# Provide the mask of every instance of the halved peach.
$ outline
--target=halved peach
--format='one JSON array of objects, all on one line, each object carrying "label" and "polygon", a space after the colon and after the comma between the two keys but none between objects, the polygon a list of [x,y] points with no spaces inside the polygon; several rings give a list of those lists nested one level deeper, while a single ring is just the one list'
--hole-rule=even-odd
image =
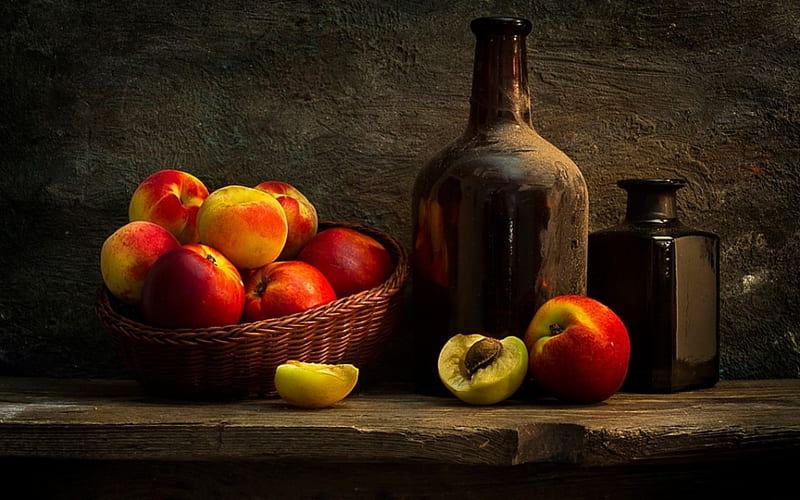
[{"label": "halved peach", "polygon": [[528,352],[523,340],[515,336],[509,336],[501,340],[496,339],[479,334],[459,334],[450,338],[443,347],[438,358],[438,372],[441,380],[450,392],[464,402],[475,405],[491,405],[502,401],[510,397],[521,387],[528,369]]}]

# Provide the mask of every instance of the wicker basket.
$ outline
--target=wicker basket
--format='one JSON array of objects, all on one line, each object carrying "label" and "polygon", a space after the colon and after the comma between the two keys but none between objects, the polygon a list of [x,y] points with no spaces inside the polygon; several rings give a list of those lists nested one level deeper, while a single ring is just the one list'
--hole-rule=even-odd
[{"label": "wicker basket", "polygon": [[402,291],[409,274],[408,254],[402,244],[392,236],[375,228],[353,223],[320,222],[320,229],[335,226],[357,229],[379,240],[391,254],[395,263],[395,270],[381,286],[338,299],[328,304],[300,313],[273,319],[205,329],[162,329],[142,323],[135,311],[115,299],[104,286],[99,287],[94,307],[100,319],[114,338],[123,361],[146,391],[152,394],[189,399],[238,399],[275,396],[274,373],[277,366],[289,359],[323,363],[351,363],[362,366],[374,361],[382,351],[397,322],[403,297]]}]

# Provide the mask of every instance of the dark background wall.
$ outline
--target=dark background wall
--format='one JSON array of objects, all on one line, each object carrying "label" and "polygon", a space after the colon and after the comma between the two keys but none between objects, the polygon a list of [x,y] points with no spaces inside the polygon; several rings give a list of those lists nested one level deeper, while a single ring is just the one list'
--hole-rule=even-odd
[{"label": "dark background wall", "polygon": [[[534,96],[534,123],[539,132],[571,156],[582,169],[590,189],[592,231],[616,223],[622,214],[624,198],[614,181],[631,176],[680,176],[691,182],[679,195],[683,221],[722,237],[722,378],[800,377],[800,310],[798,306],[800,111],[800,3],[793,0],[762,1],[432,1],[397,0],[195,2],[172,0],[129,2],[56,0],[3,2],[0,11],[0,374],[68,376],[126,376],[111,343],[92,311],[93,294],[100,282],[99,249],[104,238],[125,221],[129,195],[146,175],[162,168],[182,168],[200,177],[210,188],[279,179],[295,184],[314,201],[322,218],[373,223],[409,242],[411,184],[424,159],[461,131],[466,121],[474,39],[467,25],[473,17],[496,14],[528,16],[535,26],[528,42],[530,82]],[[409,331],[402,324],[385,356],[381,376],[403,378]]]}]

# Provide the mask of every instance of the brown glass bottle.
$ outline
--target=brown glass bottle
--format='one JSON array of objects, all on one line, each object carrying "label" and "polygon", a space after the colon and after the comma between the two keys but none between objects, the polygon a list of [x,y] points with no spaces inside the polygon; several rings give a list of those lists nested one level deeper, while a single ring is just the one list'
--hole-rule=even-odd
[{"label": "brown glass bottle", "polygon": [[628,192],[625,220],[616,226],[589,235],[588,295],[604,303],[617,313],[626,325],[631,339],[631,358],[628,372],[622,391],[660,393],[712,386],[719,380],[719,344],[718,327],[719,305],[719,240],[716,235],[687,227],[677,219],[676,193],[686,182],[679,179],[627,179],[617,184]]},{"label": "brown glass bottle", "polygon": [[413,190],[413,272],[412,277],[415,357],[419,391],[440,394],[443,388],[437,374],[437,356],[446,340],[454,334],[479,332],[497,337],[522,335],[537,308],[547,299],[565,293],[585,294],[588,226],[588,196],[585,181],[578,167],[562,152],[539,135],[531,124],[531,101],[527,84],[526,37],[532,28],[529,20],[514,18],[478,18],[470,24],[476,40],[469,119],[464,134],[432,158],[419,173]]}]

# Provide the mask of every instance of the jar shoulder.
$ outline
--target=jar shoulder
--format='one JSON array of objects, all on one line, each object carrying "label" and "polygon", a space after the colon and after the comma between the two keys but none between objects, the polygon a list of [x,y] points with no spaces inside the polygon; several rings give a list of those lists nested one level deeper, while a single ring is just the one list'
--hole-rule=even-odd
[{"label": "jar shoulder", "polygon": [[624,222],[614,226],[595,231],[590,234],[590,238],[599,240],[604,239],[656,239],[660,240],[667,239],[675,239],[687,237],[700,237],[712,240],[719,240],[718,235],[707,231],[688,226],[677,220],[663,223],[630,223]]}]

